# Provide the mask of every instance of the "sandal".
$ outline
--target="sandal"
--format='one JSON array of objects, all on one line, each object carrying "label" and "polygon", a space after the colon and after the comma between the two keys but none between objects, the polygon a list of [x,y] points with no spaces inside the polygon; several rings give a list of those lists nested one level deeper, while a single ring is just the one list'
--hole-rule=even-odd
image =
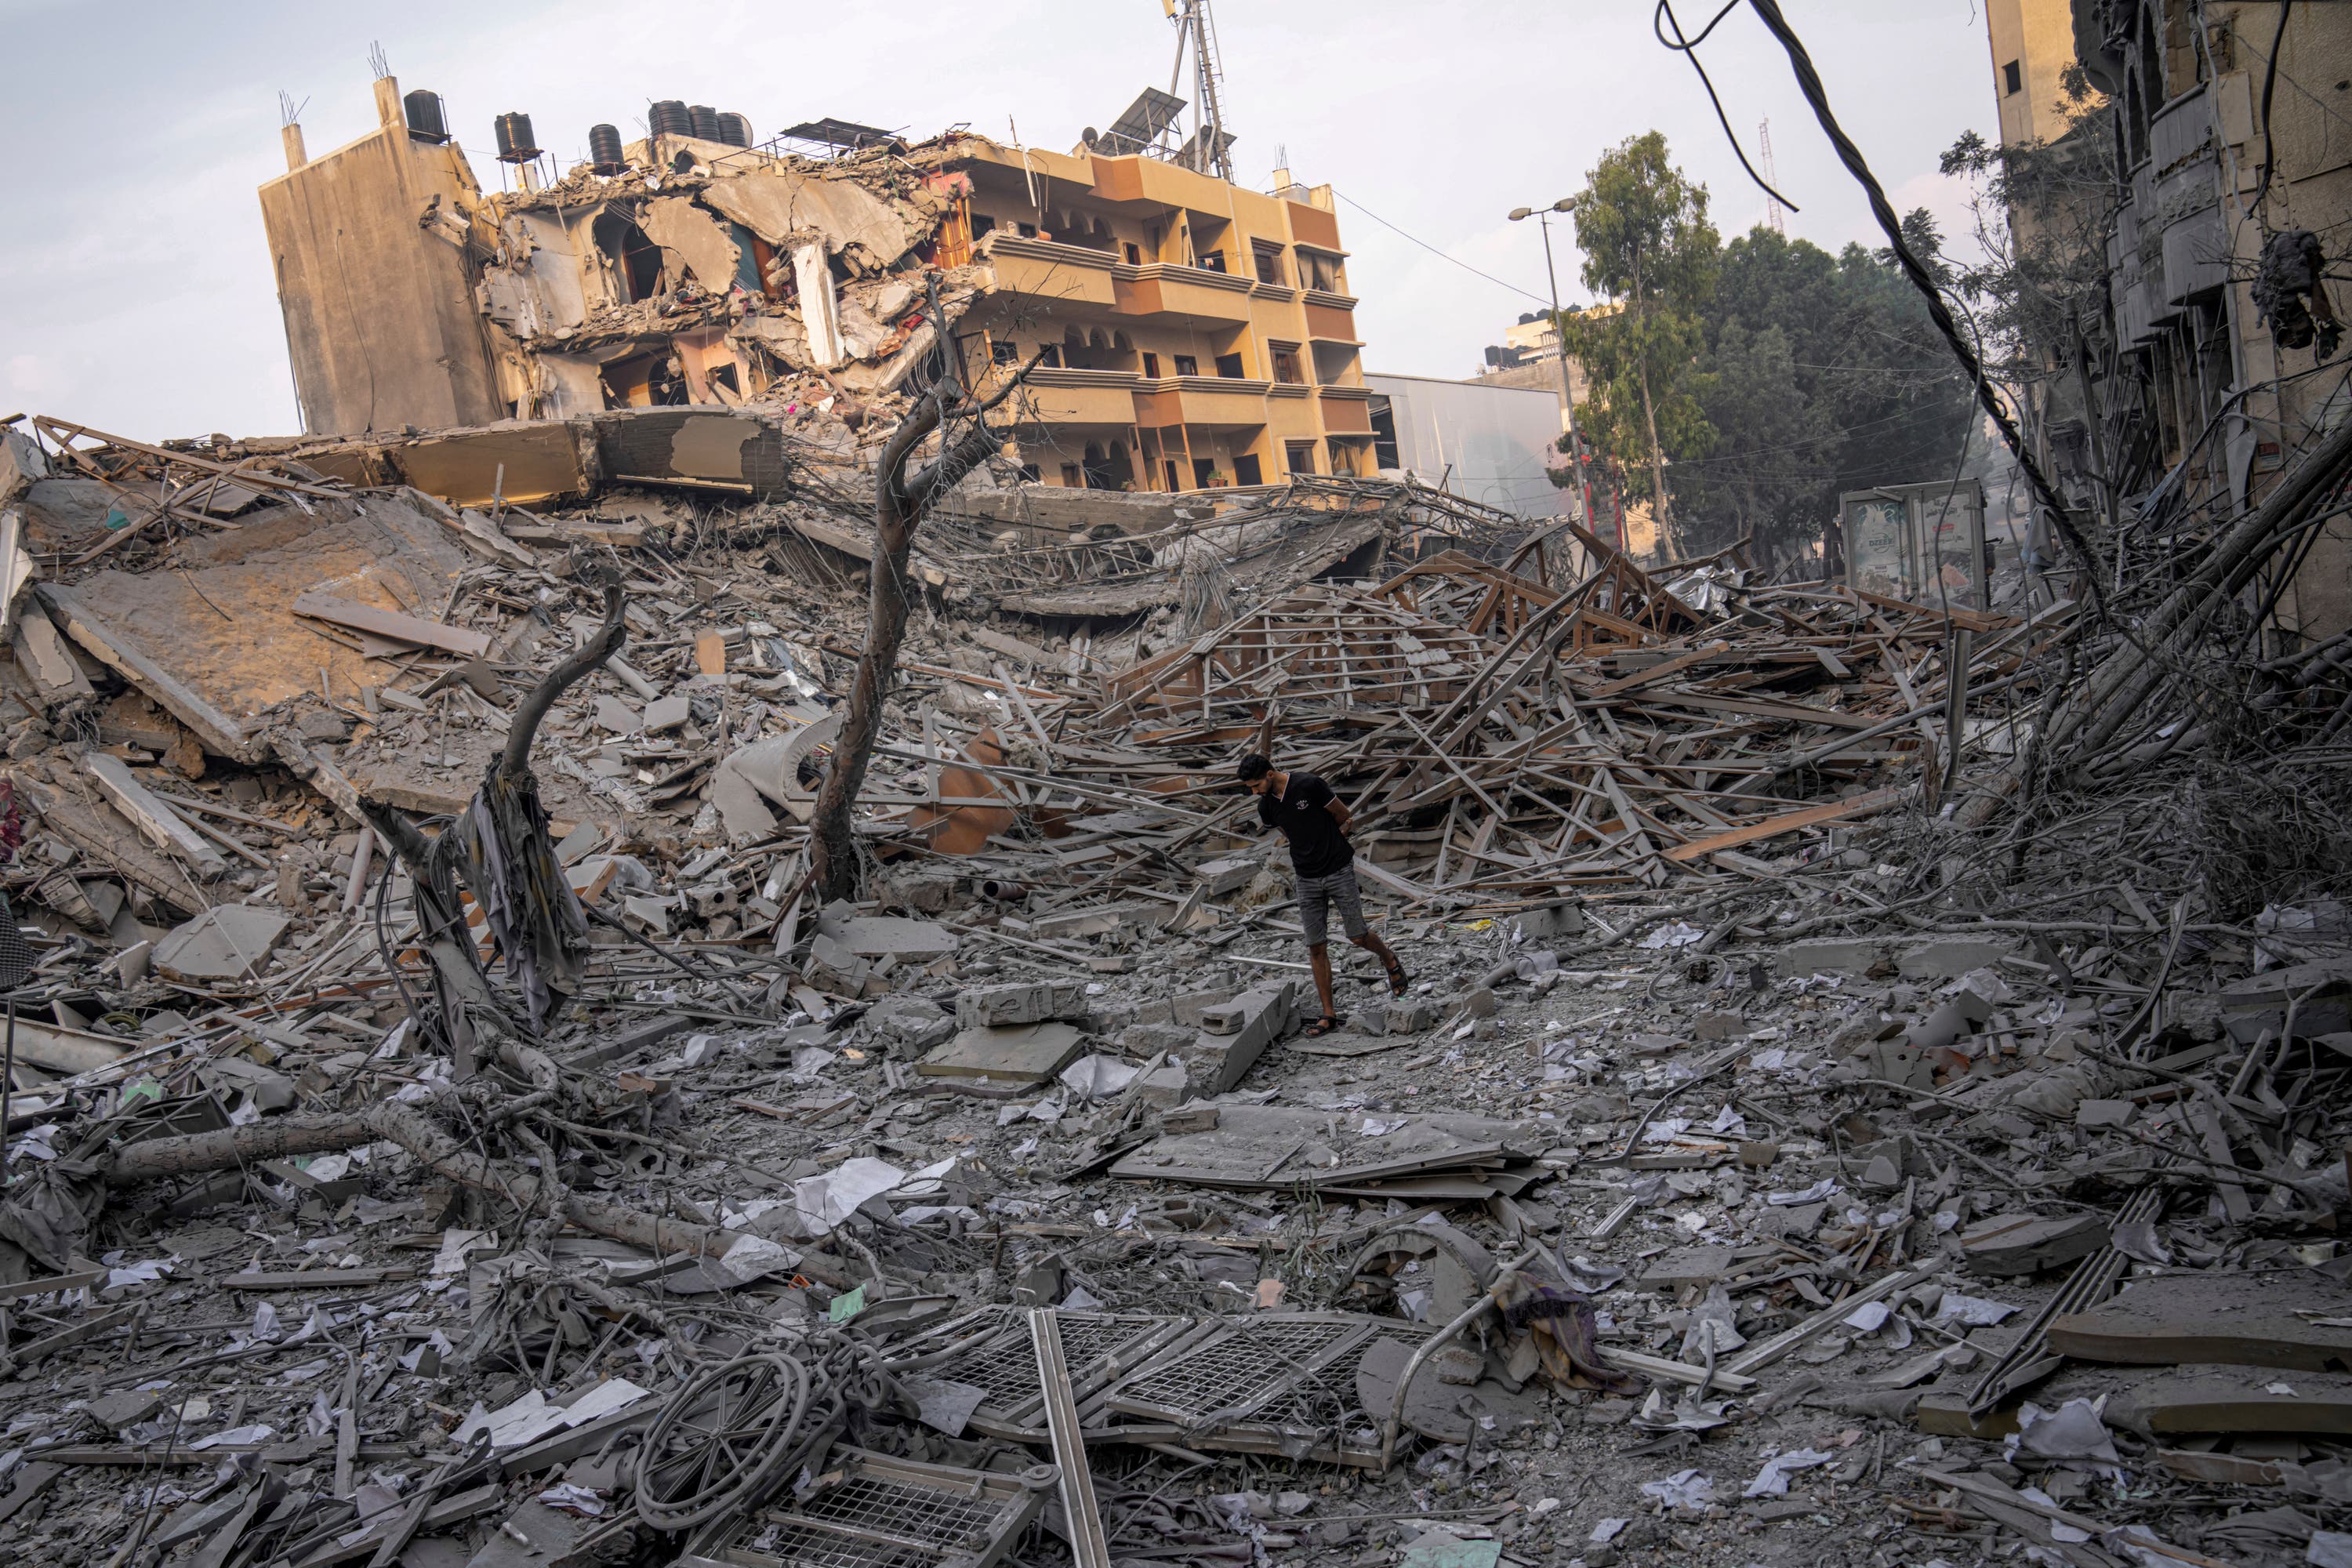
[{"label": "sandal", "polygon": [[1303,1038],[1318,1038],[1332,1034],[1339,1028],[1343,1021],[1342,1015],[1325,1015],[1304,1031]]},{"label": "sandal", "polygon": [[1386,974],[1393,995],[1401,998],[1406,994],[1409,987],[1409,977],[1400,961],[1392,959],[1386,964]]}]

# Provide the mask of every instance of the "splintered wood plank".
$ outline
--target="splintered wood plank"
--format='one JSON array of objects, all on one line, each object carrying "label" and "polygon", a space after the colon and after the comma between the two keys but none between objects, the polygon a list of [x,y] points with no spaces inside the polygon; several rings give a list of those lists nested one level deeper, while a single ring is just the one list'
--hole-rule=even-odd
[{"label": "splintered wood plank", "polygon": [[1906,787],[1892,787],[1842,801],[1831,802],[1787,814],[1675,847],[1665,853],[1668,859],[1685,863],[1723,849],[1733,848],[1806,827],[1872,814],[1900,803],[1909,794]]}]

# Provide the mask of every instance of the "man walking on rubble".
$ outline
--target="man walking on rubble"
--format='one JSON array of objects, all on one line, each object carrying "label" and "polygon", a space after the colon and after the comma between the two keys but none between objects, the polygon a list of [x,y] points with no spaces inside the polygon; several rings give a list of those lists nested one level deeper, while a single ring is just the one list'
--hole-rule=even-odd
[{"label": "man walking on rubble", "polygon": [[1351,814],[1325,781],[1312,773],[1276,771],[1266,756],[1253,752],[1239,762],[1238,777],[1256,800],[1260,822],[1281,831],[1287,841],[1297,882],[1297,902],[1322,1016],[1306,1031],[1310,1037],[1330,1034],[1343,1021],[1334,1005],[1332,973],[1327,942],[1328,912],[1336,905],[1349,942],[1376,954],[1382,962],[1392,994],[1403,996],[1409,979],[1400,959],[1369,926],[1363,915],[1348,832]]}]

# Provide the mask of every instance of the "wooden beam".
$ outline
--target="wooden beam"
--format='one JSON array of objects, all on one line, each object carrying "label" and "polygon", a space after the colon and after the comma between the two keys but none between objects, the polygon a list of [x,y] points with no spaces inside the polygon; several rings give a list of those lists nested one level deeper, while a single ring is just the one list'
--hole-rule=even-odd
[{"label": "wooden beam", "polygon": [[1895,786],[1845,800],[1830,802],[1780,816],[1676,847],[1665,852],[1667,859],[1686,862],[1715,853],[1811,826],[1870,815],[1901,803],[1911,795],[1908,786]]}]

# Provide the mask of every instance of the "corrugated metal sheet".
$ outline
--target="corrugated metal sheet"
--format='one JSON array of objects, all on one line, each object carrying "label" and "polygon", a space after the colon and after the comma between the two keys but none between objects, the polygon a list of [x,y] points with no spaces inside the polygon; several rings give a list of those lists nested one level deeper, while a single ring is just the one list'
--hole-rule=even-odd
[{"label": "corrugated metal sheet", "polygon": [[1452,468],[1446,486],[1454,493],[1528,519],[1556,517],[1568,510],[1570,492],[1555,488],[1547,476],[1546,457],[1562,432],[1559,396],[1556,392],[1370,373],[1365,383],[1376,395],[1389,397],[1397,435],[1400,466],[1433,486]]}]

